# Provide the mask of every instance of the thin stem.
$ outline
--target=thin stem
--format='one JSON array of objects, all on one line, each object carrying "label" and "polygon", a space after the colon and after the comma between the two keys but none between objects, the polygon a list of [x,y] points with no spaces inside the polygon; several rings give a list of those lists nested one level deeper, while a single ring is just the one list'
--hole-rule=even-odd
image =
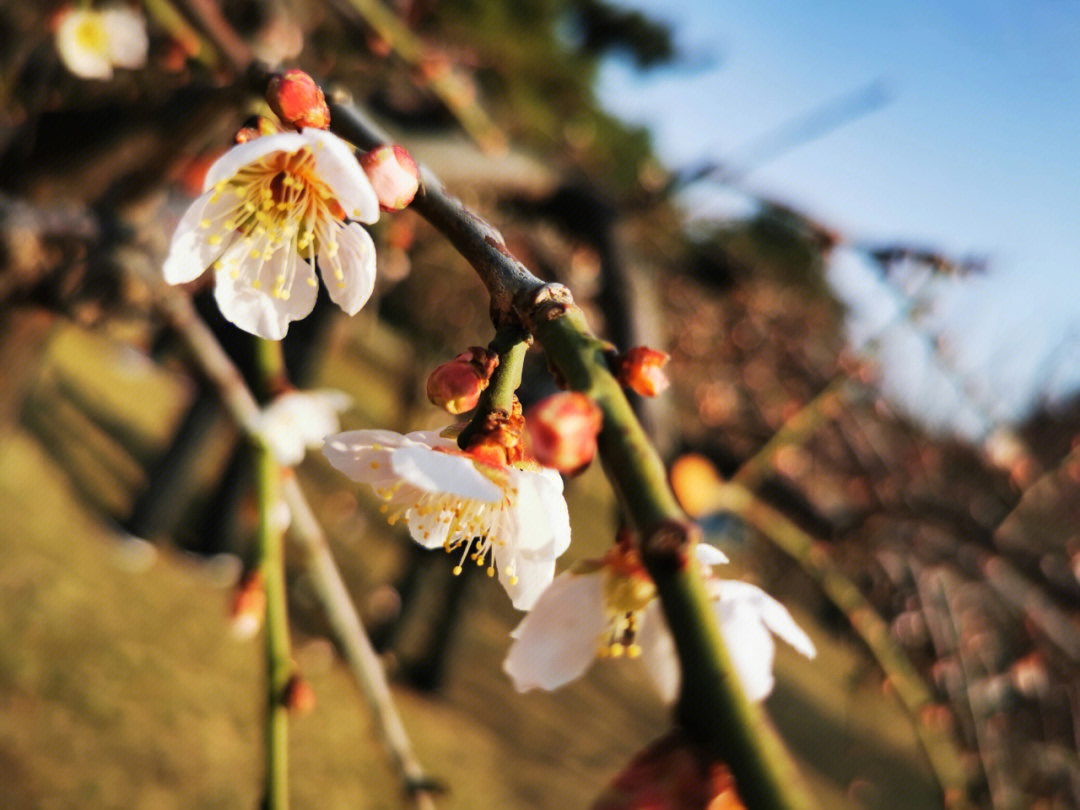
[{"label": "thin stem", "polygon": [[169,0],[143,0],[143,4],[150,16],[175,39],[189,56],[212,70],[219,66],[219,58],[214,46],[191,25]]},{"label": "thin stem", "polygon": [[[427,78],[426,84],[458,121],[466,132],[484,151],[499,153],[506,149],[506,137],[491,120],[477,99],[476,94],[469,90],[465,79],[448,66]],[[398,57],[415,69],[422,71],[428,56],[428,48],[381,0],[343,0],[336,5],[343,7],[357,16],[383,40]]]},{"label": "thin stem", "polygon": [[292,670],[287,612],[283,543],[283,529],[280,518],[281,472],[272,450],[262,442],[255,442],[255,456],[259,515],[258,534],[258,568],[262,574],[266,597],[265,637],[267,668],[266,739],[266,764],[264,798],[264,810],[286,810],[288,806],[288,763],[287,712],[284,695]]},{"label": "thin stem", "polygon": [[530,339],[528,333],[517,327],[510,326],[499,329],[488,347],[499,356],[499,363],[493,372],[488,386],[482,393],[473,417],[458,437],[459,446],[467,448],[470,440],[487,422],[490,415],[496,411],[506,416],[512,415],[516,390],[520,387],[523,366]]},{"label": "thin stem", "polygon": [[[406,792],[419,810],[433,810],[434,804],[430,788],[432,781],[414,753],[404,725],[393,701],[384,670],[365,630],[331,553],[324,532],[294,476],[287,475],[282,485],[282,495],[291,515],[290,535],[306,553],[308,575],[344,656],[366,699],[378,732],[397,768]],[[171,326],[180,334],[196,364],[217,392],[233,420],[249,439],[258,444],[265,444],[259,420],[260,408],[238,370],[204,322],[200,319],[189,298],[181,292],[158,283],[152,285],[156,305]]]},{"label": "thin stem", "polygon": [[433,782],[413,752],[410,740],[392,697],[382,664],[366,632],[332,556],[324,533],[295,479],[290,477],[284,484],[284,496],[292,515],[291,535],[306,553],[306,571],[346,661],[368,703],[377,729],[401,776],[406,792],[419,810],[434,810],[435,805],[431,789]]}]

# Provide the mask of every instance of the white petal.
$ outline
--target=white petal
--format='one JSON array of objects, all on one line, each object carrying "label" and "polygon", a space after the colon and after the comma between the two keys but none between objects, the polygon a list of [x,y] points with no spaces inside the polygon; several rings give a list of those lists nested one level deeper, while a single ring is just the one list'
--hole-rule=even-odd
[{"label": "white petal", "polygon": [[740,598],[751,602],[766,627],[772,632],[807,658],[815,658],[816,649],[811,639],[798,625],[784,605],[759,588],[748,583],[733,581],[721,581],[720,585],[725,591],[725,598],[731,598],[732,586],[738,586],[737,592]]},{"label": "white petal", "polygon": [[293,396],[302,398],[299,407],[297,418],[306,447],[319,448],[326,437],[338,431],[339,427],[339,413],[349,408],[352,403],[351,397],[343,392],[331,389],[322,389],[313,391],[296,392]]},{"label": "white petal", "polygon": [[476,470],[470,461],[462,456],[433,451],[419,446],[398,448],[391,455],[391,468],[395,474],[409,484],[425,492],[450,494],[466,499],[487,502],[499,502],[503,496],[501,490]]},{"label": "white petal", "polygon": [[[113,74],[112,66],[108,50],[108,33],[101,13],[90,10],[73,10],[62,19],[57,29],[55,41],[58,53],[63,63],[71,73],[82,78],[95,79],[110,79]],[[94,33],[102,39],[102,48],[88,47],[84,39],[85,29],[97,29]]]},{"label": "white petal", "polygon": [[326,183],[349,217],[368,224],[376,222],[379,218],[379,206],[377,197],[366,175],[361,168],[352,149],[346,142],[329,132],[315,129],[305,129],[302,134],[311,146],[315,159],[315,167],[318,177]]},{"label": "white petal", "polygon": [[118,67],[133,69],[141,68],[147,63],[148,41],[145,18],[139,13],[127,7],[120,7],[102,11],[102,18],[109,37],[109,53],[112,64]]},{"label": "white petal", "polygon": [[421,515],[414,509],[410,509],[406,517],[407,522],[410,533],[414,540],[424,547],[430,549],[442,548],[448,537],[450,522],[446,520],[440,520],[441,516],[449,513],[437,512],[430,512],[425,515]]},{"label": "white petal", "polygon": [[302,462],[305,454],[305,444],[301,435],[294,430],[291,430],[268,426],[263,423],[260,427],[260,431],[267,442],[277,461],[284,466],[295,466]]},{"label": "white petal", "polygon": [[410,443],[406,437],[392,431],[378,430],[355,430],[326,437],[322,450],[330,464],[353,480],[374,485],[392,473],[390,466],[390,455],[392,450]]},{"label": "white petal", "polygon": [[[296,259],[296,277],[291,289],[289,298],[280,298],[269,292],[278,276],[285,271],[288,248],[278,249],[268,260],[252,259],[248,253],[248,246],[238,239],[222,258],[223,267],[216,272],[215,298],[222,313],[227,319],[243,330],[268,340],[280,340],[285,336],[289,323],[307,316],[313,308],[317,297],[317,287],[311,283],[315,280],[314,272],[304,260]],[[260,281],[260,289],[256,289],[252,284],[253,277]],[[249,261],[257,264],[257,270],[250,266]],[[235,279],[232,269],[235,264],[237,271]]]},{"label": "white petal", "polygon": [[694,548],[695,557],[698,563],[704,567],[709,567],[721,564],[727,563],[728,559],[726,555],[714,546],[704,543],[697,543]]},{"label": "white petal", "polygon": [[278,397],[264,410],[260,420],[260,429],[273,448],[278,459],[284,465],[292,466],[301,463],[308,447],[321,447],[324,437],[338,430],[338,413],[349,406],[352,399],[340,391],[328,390],[312,391],[293,391]]},{"label": "white petal", "polygon": [[493,550],[499,579],[516,609],[525,611],[533,609],[537,600],[553,580],[555,569],[555,560],[530,560],[514,554],[511,546],[507,544],[495,545]]},{"label": "white petal", "polygon": [[374,245],[370,236],[360,224],[352,223],[343,226],[338,226],[325,230],[332,231],[338,247],[335,255],[330,255],[327,244],[321,244],[318,262],[323,279],[332,300],[349,315],[355,315],[368,300],[374,288],[376,266]]},{"label": "white petal", "polygon": [[550,470],[539,472],[510,470],[511,485],[518,490],[511,509],[506,511],[502,525],[499,529],[501,535],[515,538],[515,548],[524,558],[534,560],[553,560],[568,548],[570,541],[570,528],[568,510],[562,494],[562,482],[558,474]]},{"label": "white petal", "polygon": [[512,679],[517,690],[523,692],[535,688],[554,689],[578,677],[588,669],[596,653],[598,641],[604,631],[606,623],[603,606],[603,580],[600,574],[579,575],[563,573],[553,581],[536,602],[534,607],[513,632],[514,641],[503,664],[503,669]]},{"label": "white petal", "polygon": [[[725,644],[747,699],[754,701],[761,701],[771,692],[774,682],[772,671],[775,646],[770,633],[762,621],[760,613],[753,600],[748,600],[742,594],[728,598],[721,597],[713,606]],[[736,582],[730,584],[743,585],[748,584]]]},{"label": "white petal", "polygon": [[642,649],[641,660],[661,699],[668,704],[674,703],[677,698],[681,684],[681,672],[674,641],[658,602],[654,599],[643,611],[637,642]]},{"label": "white petal", "polygon": [[210,230],[201,227],[201,222],[214,218],[233,202],[230,197],[223,197],[216,203],[211,202],[215,192],[209,190],[192,202],[181,219],[172,238],[168,255],[163,266],[164,280],[170,284],[180,284],[189,282],[200,276],[205,270],[227,247],[228,243],[213,245],[209,242]]},{"label": "white petal", "polygon": [[441,430],[426,430],[424,431],[415,431],[405,434],[404,438],[410,442],[432,448],[458,449],[457,441],[443,436]]},{"label": "white petal", "polygon": [[232,147],[209,168],[204,185],[204,190],[208,190],[220,181],[230,179],[243,167],[275,152],[294,153],[307,144],[306,140],[298,133],[287,132],[262,136]]}]

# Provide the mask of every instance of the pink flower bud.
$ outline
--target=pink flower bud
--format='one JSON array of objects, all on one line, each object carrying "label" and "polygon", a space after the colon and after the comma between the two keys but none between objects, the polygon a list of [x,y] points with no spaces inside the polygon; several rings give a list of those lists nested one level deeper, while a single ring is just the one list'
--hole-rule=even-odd
[{"label": "pink flower bud", "polygon": [[526,417],[526,429],[530,451],[537,462],[565,473],[573,474],[581,471],[590,463],[597,450],[597,436],[602,426],[602,412],[592,399],[578,392],[561,392],[543,400],[532,407]]},{"label": "pink flower bud", "polygon": [[705,808],[709,810],[746,810],[736,791],[730,770],[722,763],[711,758],[682,734],[675,732],[657,741],[636,756],[605,790],[595,803],[592,810],[687,810]]},{"label": "pink flower bud", "polygon": [[316,694],[308,681],[299,674],[293,674],[287,683],[283,692],[282,701],[289,712],[299,715],[309,714],[314,708],[316,703]]},{"label": "pink flower bud", "polygon": [[375,191],[382,210],[391,212],[403,210],[413,199],[419,188],[419,171],[416,163],[403,147],[396,145],[386,145],[375,148],[361,156],[360,163],[367,175]]},{"label": "pink flower bud", "polygon": [[308,74],[298,69],[292,69],[274,76],[269,83],[266,97],[271,108],[284,125],[298,129],[307,128],[328,129],[330,121],[329,110],[322,90]]},{"label": "pink flower bud", "polygon": [[663,369],[671,357],[667,353],[647,347],[640,346],[632,348],[621,355],[617,361],[617,376],[620,383],[642,396],[653,397],[666,389],[670,383]]},{"label": "pink flower bud", "polygon": [[460,414],[475,408],[481,394],[488,384],[487,378],[470,362],[455,359],[439,366],[432,372],[427,381],[427,394],[430,401],[452,414]]}]

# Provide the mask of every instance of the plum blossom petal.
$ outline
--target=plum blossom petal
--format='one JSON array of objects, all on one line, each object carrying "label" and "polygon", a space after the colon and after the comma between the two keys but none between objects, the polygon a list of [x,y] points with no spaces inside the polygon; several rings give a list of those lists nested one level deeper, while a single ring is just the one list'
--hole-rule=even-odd
[{"label": "plum blossom petal", "polygon": [[70,72],[82,78],[106,80],[112,78],[114,67],[135,69],[145,65],[148,47],[145,18],[136,11],[123,7],[102,10],[76,9],[68,12],[59,23],[56,33],[56,44],[60,59]]},{"label": "plum blossom petal", "polygon": [[[219,308],[226,318],[243,330],[269,340],[281,340],[287,332],[289,323],[306,317],[313,310],[317,297],[317,284],[314,273],[309,264],[294,254],[289,254],[284,250],[277,250],[257,267],[253,280],[241,269],[252,255],[244,241],[237,241],[226,252],[216,273],[214,295]],[[286,274],[291,267],[293,276],[301,280],[288,296],[266,294],[265,290],[278,278]]]},{"label": "plum blossom petal", "polygon": [[274,153],[295,153],[305,146],[307,142],[302,133],[282,132],[263,136],[233,146],[214,162],[207,171],[204,183],[204,191],[209,191],[219,183],[231,179],[242,169],[256,163],[263,158]]},{"label": "plum blossom petal", "polygon": [[[320,243],[327,245],[320,250],[318,260],[324,281],[331,299],[347,314],[355,315],[369,299],[374,289],[376,268],[375,247],[370,235],[358,224],[352,223],[339,229],[335,241],[326,240]],[[330,245],[337,245],[332,250]]]},{"label": "plum blossom petal", "polygon": [[569,546],[569,521],[559,482],[556,487],[549,472],[528,470],[482,462],[459,449],[456,442],[435,432],[415,432],[404,436],[386,431],[359,430],[328,437],[322,451],[333,466],[355,480],[370,485],[385,502],[383,508],[392,524],[403,518],[413,539],[426,548],[442,548],[461,556],[454,572],[459,574],[469,558],[498,576],[517,609],[528,610],[554,577],[554,559]]},{"label": "plum blossom petal", "polygon": [[207,239],[201,227],[203,221],[216,219],[224,213],[229,201],[220,199],[214,200],[214,191],[204,193],[191,204],[180,221],[172,239],[169,252],[163,266],[163,275],[168,284],[184,284],[197,278],[222,254],[224,245],[220,240],[212,243]]},{"label": "plum blossom petal", "polygon": [[503,664],[503,669],[511,678],[518,691],[527,691],[535,688],[553,690],[580,676],[588,669],[596,655],[597,639],[603,634],[606,623],[603,600],[603,578],[599,572],[584,574],[565,572],[554,579],[513,633],[515,640]]},{"label": "plum blossom petal", "polygon": [[374,221],[365,200],[375,194],[347,145],[329,133],[311,129],[258,137],[229,149],[208,171],[204,194],[192,203],[175,232],[164,268],[166,282],[179,284],[197,278],[208,265],[216,268],[215,296],[224,315],[241,328],[266,339],[281,339],[291,322],[309,315],[318,296],[316,258],[332,299],[349,314],[355,314],[370,297],[374,284],[374,243],[360,225],[346,221],[350,211],[363,213],[366,221]]},{"label": "plum blossom petal", "polygon": [[391,455],[391,470],[403,481],[423,491],[430,492],[441,492],[464,499],[495,503],[501,499],[501,491],[497,486],[479,472],[463,457],[446,453],[434,453],[422,444],[402,448]]},{"label": "plum blossom petal", "polygon": [[378,221],[380,214],[378,199],[374,189],[351,149],[346,143],[332,134],[323,130],[311,129],[303,133],[314,146],[315,169],[324,178],[330,190],[338,200],[350,218],[366,224],[372,224]]},{"label": "plum blossom petal", "polygon": [[322,446],[324,438],[339,429],[338,413],[350,407],[352,400],[346,393],[330,389],[311,391],[290,391],[274,399],[262,412],[259,425],[260,431],[270,444],[278,461],[284,465],[293,466],[302,462],[307,448],[317,448]]},{"label": "plum blossom petal", "polygon": [[[640,658],[661,699],[670,704],[677,699],[682,679],[675,643],[652,585],[631,548],[618,546],[602,560],[593,562],[592,574],[562,573],[537,599],[535,608],[511,635],[515,638],[503,666],[520,691],[538,687],[552,690],[583,673],[597,654]],[[772,669],[775,650],[773,632],[807,657],[815,657],[814,645],[782,605],[759,588],[746,582],[716,579],[710,567],[727,560],[715,547],[697,544],[694,555],[705,568],[706,584],[716,618],[734,667],[749,701],[762,701],[771,691],[774,684]],[[584,592],[585,580],[600,594],[596,603],[566,596],[571,581]],[[575,655],[570,657],[562,647],[572,644]],[[591,643],[587,657],[582,632]]]},{"label": "plum blossom petal", "polygon": [[102,22],[108,34],[110,60],[113,66],[128,69],[138,69],[146,65],[149,42],[146,29],[146,19],[138,12],[128,7],[107,8],[101,12]]},{"label": "plum blossom petal", "polygon": [[62,62],[71,73],[81,78],[106,80],[111,78],[113,74],[107,31],[101,13],[87,9],[71,10],[59,23],[56,33],[56,47]]}]

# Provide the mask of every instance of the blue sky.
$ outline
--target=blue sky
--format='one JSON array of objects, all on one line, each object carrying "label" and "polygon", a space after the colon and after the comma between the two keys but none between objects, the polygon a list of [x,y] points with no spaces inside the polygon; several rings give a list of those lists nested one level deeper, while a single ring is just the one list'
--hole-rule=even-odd
[{"label": "blue sky", "polygon": [[691,52],[710,51],[719,58],[714,66],[694,72],[672,67],[644,74],[615,59],[602,70],[600,96],[612,112],[652,127],[660,154],[670,165],[683,165],[705,156],[728,160],[780,124],[880,78],[886,81],[892,100],[881,108],[752,169],[741,181],[745,188],[790,202],[855,241],[887,242],[898,239],[941,248],[954,254],[989,257],[991,277],[948,293],[941,328],[953,331],[959,365],[981,379],[988,396],[1008,394],[1015,404],[1001,409],[1003,418],[1019,417],[1048,384],[1069,389],[1080,382],[1080,373],[1037,374],[1023,369],[1064,363],[1067,354],[1054,347],[1080,323],[1080,5],[1070,0],[1033,0],[1029,3],[912,1],[900,3],[669,0],[662,7],[641,1],[630,3],[673,24],[680,44]]}]

